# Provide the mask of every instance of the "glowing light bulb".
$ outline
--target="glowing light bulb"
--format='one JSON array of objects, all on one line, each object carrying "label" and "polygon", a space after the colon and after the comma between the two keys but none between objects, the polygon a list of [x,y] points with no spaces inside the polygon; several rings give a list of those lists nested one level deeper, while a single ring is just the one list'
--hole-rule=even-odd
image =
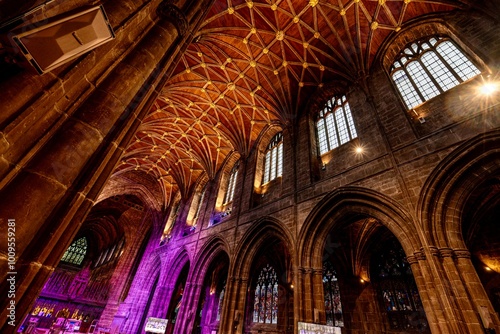
[{"label": "glowing light bulb", "polygon": [[358,146],[355,148],[355,152],[358,154],[364,153],[363,152],[364,150],[362,146]]}]

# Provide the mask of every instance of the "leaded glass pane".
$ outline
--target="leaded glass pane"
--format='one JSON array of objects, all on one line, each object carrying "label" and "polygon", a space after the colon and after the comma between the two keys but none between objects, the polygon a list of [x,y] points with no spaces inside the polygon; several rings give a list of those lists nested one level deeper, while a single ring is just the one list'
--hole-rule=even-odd
[{"label": "leaded glass pane", "polygon": [[271,158],[271,151],[268,151],[266,154],[265,159],[264,178],[263,184],[269,182],[270,178],[270,174]]},{"label": "leaded glass pane", "polygon": [[[423,102],[432,98],[454,87],[460,83],[480,74],[480,70],[449,40],[444,37],[434,36],[433,37],[419,40],[406,47],[399,55],[391,67],[392,74],[391,75],[394,82],[409,109],[411,109]],[[402,68],[400,64],[404,65]]]},{"label": "leaded glass pane", "polygon": [[392,240],[384,243],[384,249],[377,251],[372,262],[372,280],[379,296],[381,305],[387,314],[389,323],[392,329],[397,330],[405,330],[411,332],[415,332],[428,333],[428,326],[416,285],[410,266],[406,259],[404,252],[400,245],[396,241]]},{"label": "leaded glass pane", "polygon": [[263,182],[264,184],[282,175],[282,163],[283,157],[282,138],[282,134],[281,132],[275,135],[268,146],[265,157]]},{"label": "leaded glass pane", "polygon": [[342,309],[342,305],[340,295],[340,291],[337,276],[332,264],[327,260],[323,265],[323,285],[325,301],[325,310],[327,322],[327,325],[339,327],[343,327],[344,325]]},{"label": "leaded glass pane", "polygon": [[277,177],[283,176],[282,175],[283,157],[283,146],[284,145],[280,144],[277,149],[278,156],[277,163]]},{"label": "leaded glass pane", "polygon": [[422,55],[421,60],[431,74],[433,78],[437,81],[443,91],[446,91],[451,88],[459,84],[459,82],[449,70],[437,55],[434,51],[429,51]]},{"label": "leaded glass pane", "polygon": [[325,121],[324,119],[320,119],[317,123],[317,128],[318,142],[320,154],[324,154],[324,153],[328,152],[327,138],[326,133],[325,125]]},{"label": "leaded glass pane", "polygon": [[425,100],[428,100],[435,96],[439,95],[441,93],[438,89],[434,84],[429,76],[425,71],[420,62],[414,61],[407,65],[407,70],[409,74],[415,83]]},{"label": "leaded glass pane", "polygon": [[223,287],[219,295],[219,299],[218,303],[216,320],[219,321],[220,321],[220,315],[221,317],[223,303],[225,292],[226,282],[224,282]]},{"label": "leaded glass pane", "polygon": [[76,265],[81,265],[85,257],[87,250],[87,239],[84,237],[82,237],[72,243],[68,248],[61,259],[61,261],[67,262]]},{"label": "leaded glass pane", "polygon": [[225,204],[232,202],[234,196],[235,186],[236,181],[238,172],[238,164],[236,164],[231,171],[228,184],[228,188],[227,188],[225,196],[224,203]]},{"label": "leaded glass pane", "polygon": [[256,283],[254,301],[253,322],[276,324],[277,322],[278,300],[278,285],[277,276],[274,268],[267,264],[260,272],[259,276]]},{"label": "leaded glass pane", "polygon": [[339,142],[338,141],[336,127],[335,129],[334,117],[333,113],[329,113],[326,118],[325,120],[327,125],[327,133],[329,146],[329,150],[331,150],[339,146]]},{"label": "leaded glass pane", "polygon": [[316,123],[317,127],[319,151],[321,155],[357,137],[357,135],[354,124],[349,105],[345,96],[335,97],[328,101],[324,109],[318,114],[318,118]]},{"label": "leaded glass pane", "polygon": [[459,76],[463,81],[465,81],[479,74],[480,74],[480,70],[454,45],[451,41],[442,41],[436,48],[439,53],[453,69]]}]

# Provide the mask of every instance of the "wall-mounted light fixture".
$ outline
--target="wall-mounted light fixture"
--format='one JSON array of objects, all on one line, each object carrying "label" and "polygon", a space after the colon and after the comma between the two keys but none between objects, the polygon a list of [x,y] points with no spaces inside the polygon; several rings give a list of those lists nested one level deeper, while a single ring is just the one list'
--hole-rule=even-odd
[{"label": "wall-mounted light fixture", "polygon": [[13,42],[19,49],[26,59],[36,70],[40,74],[47,72],[115,38],[115,35],[104,10],[103,6],[97,6],[63,17],[42,25],[32,24],[28,27],[24,26],[11,31],[11,37]]}]

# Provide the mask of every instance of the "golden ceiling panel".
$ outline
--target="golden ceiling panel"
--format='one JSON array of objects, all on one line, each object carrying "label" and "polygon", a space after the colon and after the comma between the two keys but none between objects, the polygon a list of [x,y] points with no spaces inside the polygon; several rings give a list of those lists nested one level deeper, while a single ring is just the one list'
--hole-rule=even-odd
[{"label": "golden ceiling panel", "polygon": [[169,192],[180,190],[186,197],[200,175],[206,173],[209,178],[214,178],[230,151],[237,151],[243,156],[247,155],[262,130],[271,123],[288,124],[295,120],[311,95],[325,84],[335,80],[353,82],[368,74],[378,48],[390,34],[399,31],[405,22],[422,15],[461,8],[461,1],[439,0],[315,0],[249,1],[216,0],[206,19],[160,94],[148,117],[144,121],[118,167],[117,173],[139,170],[154,175],[164,187],[170,187]]}]

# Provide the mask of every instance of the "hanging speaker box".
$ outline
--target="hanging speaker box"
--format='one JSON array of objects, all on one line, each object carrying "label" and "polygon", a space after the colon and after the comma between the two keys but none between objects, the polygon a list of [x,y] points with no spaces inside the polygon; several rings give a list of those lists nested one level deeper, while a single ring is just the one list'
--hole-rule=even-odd
[{"label": "hanging speaker box", "polygon": [[36,69],[39,74],[45,73],[115,38],[114,33],[102,6],[97,6],[65,17],[56,21],[32,28],[27,29],[24,27],[12,32],[11,37],[31,65]]}]

